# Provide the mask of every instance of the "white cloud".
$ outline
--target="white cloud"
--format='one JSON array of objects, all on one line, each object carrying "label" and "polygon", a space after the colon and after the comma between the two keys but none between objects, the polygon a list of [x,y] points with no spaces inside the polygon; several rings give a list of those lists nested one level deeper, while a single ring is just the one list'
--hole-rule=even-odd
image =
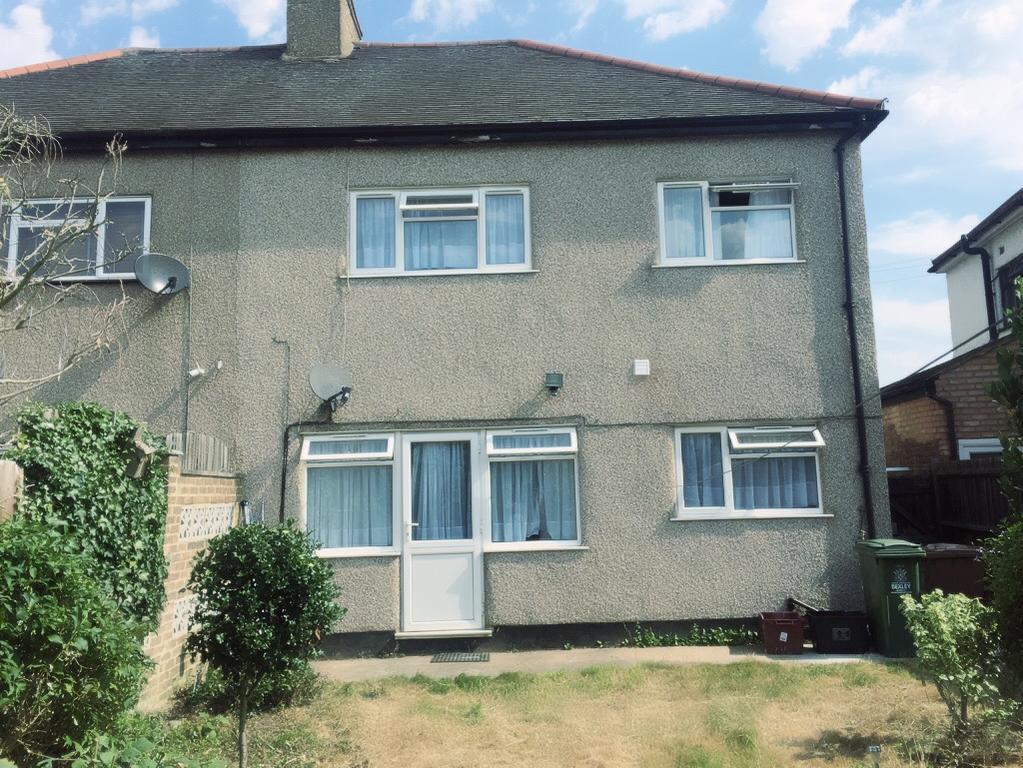
[{"label": "white cloud", "polygon": [[765,45],[762,51],[769,61],[790,71],[797,69],[802,62],[816,51],[826,45],[836,30],[847,27],[849,23],[849,14],[856,0],[768,0],[756,21],[755,26]]},{"label": "white cloud", "polygon": [[123,15],[127,14],[129,10],[129,5],[127,0],[89,0],[81,6],[80,17],[82,24],[89,25],[96,23],[107,17]]},{"label": "white cloud", "polygon": [[37,63],[58,58],[52,47],[53,31],[44,18],[41,8],[30,2],[24,2],[11,9],[6,22],[0,20],[0,69]]},{"label": "white cloud", "polygon": [[971,213],[956,218],[947,216],[935,210],[921,210],[913,213],[908,217],[888,222],[870,233],[869,242],[871,253],[880,252],[902,256],[927,256],[934,257],[955,243],[961,235],[973,228],[979,221],[981,217]]},{"label": "white cloud", "polygon": [[842,47],[843,55],[868,57],[873,63],[886,56],[891,64],[873,77],[870,90],[890,98],[891,117],[878,133],[873,152],[883,147],[894,158],[909,152],[955,152],[957,157],[967,153],[978,161],[1008,171],[1023,171],[1023,144],[1018,139],[1019,127],[1023,122],[1023,49],[1017,42],[1023,34],[1023,3],[1016,1],[981,6],[971,0],[907,0],[887,16],[873,15]]},{"label": "white cloud", "polygon": [[881,385],[893,382],[915,371],[952,346],[947,299],[922,300],[917,301],[901,298],[876,298],[873,303],[874,320],[878,351],[878,368]]},{"label": "white cloud", "polygon": [[134,21],[139,21],[150,15],[178,6],[181,0],[128,0],[89,0],[81,6],[80,15],[81,22],[85,25],[91,25],[110,17],[130,15]]},{"label": "white cloud", "polygon": [[272,35],[277,36],[283,32],[285,15],[285,0],[217,0],[217,2],[231,10],[240,26],[244,29],[249,38],[255,40],[264,39]]},{"label": "white cloud", "polygon": [[840,79],[831,83],[827,90],[831,92],[846,95],[863,95],[869,90],[880,73],[878,67],[866,66],[854,74]]},{"label": "white cloud", "polygon": [[130,47],[151,48],[157,48],[161,45],[158,33],[154,30],[148,30],[141,26],[133,26],[131,29],[129,43]]},{"label": "white cloud", "polygon": [[427,22],[437,29],[446,29],[466,26],[475,22],[481,14],[491,10],[493,6],[492,0],[413,0],[408,15],[413,22]]},{"label": "white cloud", "polygon": [[642,19],[647,38],[652,41],[662,41],[678,35],[708,27],[720,20],[728,11],[731,0],[622,0],[626,18],[630,20]]},{"label": "white cloud", "polygon": [[140,20],[152,14],[162,12],[178,5],[181,0],[132,0],[131,7],[131,15],[134,20]]},{"label": "white cloud", "polygon": [[572,32],[580,32],[588,23],[591,17],[599,4],[599,0],[568,0],[568,8],[570,12],[576,15],[576,21],[573,27]]}]

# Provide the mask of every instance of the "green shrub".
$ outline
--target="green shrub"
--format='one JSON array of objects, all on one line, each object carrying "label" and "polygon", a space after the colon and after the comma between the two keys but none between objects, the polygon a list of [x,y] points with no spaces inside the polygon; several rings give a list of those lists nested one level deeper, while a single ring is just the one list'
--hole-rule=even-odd
[{"label": "green shrub", "polygon": [[336,604],[338,592],[330,565],[315,556],[315,544],[290,521],[276,529],[259,524],[238,527],[211,540],[206,550],[196,557],[189,585],[197,600],[192,632],[187,641],[187,649],[198,655],[222,676],[228,696],[237,703],[239,718],[239,764],[244,768],[247,761],[245,727],[249,706],[264,697],[282,675],[301,671],[316,654],[319,641],[344,616],[344,609]]},{"label": "green shrub", "polygon": [[[322,688],[322,680],[305,661],[291,671],[283,672],[268,680],[266,688],[248,703],[250,711],[271,711],[284,707],[308,703],[316,697]],[[176,707],[183,712],[205,711],[214,715],[232,711],[236,704],[230,687],[219,670],[211,669],[193,685],[182,688],[175,693]]]},{"label": "green shrub", "polygon": [[[167,569],[163,548],[166,519],[166,471],[162,461],[167,453],[161,442],[130,417],[90,403],[69,403],[55,408],[36,405],[25,407],[17,416],[19,430],[14,447],[4,454],[25,469],[25,490],[18,512],[46,523],[63,534],[68,550],[88,555],[96,562],[95,574],[121,609],[145,631],[154,630],[165,600],[163,585]],[[132,478],[127,470],[136,457],[135,436],[140,429],[145,442],[157,448],[141,478]]]},{"label": "green shrub", "polygon": [[1005,662],[1009,674],[1008,687],[1018,699],[1023,697],[1023,518],[1016,516],[1015,520],[1004,527],[1000,534],[987,542],[987,549],[984,558],[988,581],[992,595],[992,605],[999,627]]},{"label": "green shrub", "polygon": [[1000,666],[993,612],[978,600],[960,594],[944,595],[939,589],[923,595],[919,603],[908,594],[902,597],[902,608],[907,620],[907,625],[916,645],[918,661],[923,671],[934,683],[949,712],[953,737],[963,735],[968,729],[971,711],[981,708],[993,713],[999,713],[1004,707],[999,694]]},{"label": "green shrub", "polygon": [[0,525],[0,752],[22,765],[29,765],[29,755],[56,756],[63,754],[69,741],[84,741],[94,733],[108,729],[124,711],[134,705],[144,683],[149,664],[138,641],[138,628],[120,612],[91,574],[94,565],[88,559],[65,551],[60,534],[35,521],[18,519]]},{"label": "green shrub", "polygon": [[628,629],[626,638],[621,645],[625,647],[707,646],[747,646],[760,644],[759,632],[745,627],[704,627],[694,624],[687,633],[661,633],[637,623],[633,629]]}]

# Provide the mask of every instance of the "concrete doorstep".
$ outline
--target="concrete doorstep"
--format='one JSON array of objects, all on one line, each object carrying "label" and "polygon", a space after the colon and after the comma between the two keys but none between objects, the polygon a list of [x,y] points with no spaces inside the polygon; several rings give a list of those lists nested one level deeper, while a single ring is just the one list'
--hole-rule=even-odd
[{"label": "concrete doorstep", "polygon": [[709,646],[711,647],[593,648],[512,652],[490,652],[490,661],[433,663],[431,655],[354,659],[324,659],[313,663],[315,670],[329,680],[344,682],[363,681],[395,676],[409,676],[422,675],[435,678],[455,677],[459,674],[493,676],[511,672],[538,673],[579,670],[593,666],[608,665],[627,667],[647,663],[676,664],[725,664],[746,661],[797,664],[827,664],[864,662],[883,663],[885,658],[876,654],[852,655],[823,655],[811,651],[800,655],[770,655],[754,649],[739,647]]}]

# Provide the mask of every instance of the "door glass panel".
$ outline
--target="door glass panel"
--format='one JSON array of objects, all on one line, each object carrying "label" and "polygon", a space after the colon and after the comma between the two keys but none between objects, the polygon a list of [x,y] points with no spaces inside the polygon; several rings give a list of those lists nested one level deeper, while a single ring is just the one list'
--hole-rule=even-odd
[{"label": "door glass panel", "polygon": [[417,541],[432,540],[454,540],[471,538],[471,459],[470,442],[435,442],[411,443],[411,484],[412,538]]}]

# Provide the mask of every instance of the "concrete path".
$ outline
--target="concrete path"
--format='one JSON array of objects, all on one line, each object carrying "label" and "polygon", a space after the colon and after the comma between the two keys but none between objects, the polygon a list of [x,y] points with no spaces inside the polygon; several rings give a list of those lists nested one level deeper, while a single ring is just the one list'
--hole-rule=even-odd
[{"label": "concrete path", "polygon": [[509,672],[539,673],[576,670],[599,665],[631,666],[643,663],[684,664],[724,664],[742,661],[757,661],[770,663],[817,664],[850,663],[864,661],[876,663],[884,661],[883,657],[874,654],[858,655],[821,655],[811,651],[798,656],[771,656],[749,648],[700,647],[621,648],[617,647],[513,652],[490,652],[490,662],[447,663],[431,663],[432,655],[355,659],[330,659],[313,662],[314,669],[327,678],[336,681],[362,681],[394,676],[413,676],[419,674],[433,678],[453,677],[459,674],[493,676]]}]

